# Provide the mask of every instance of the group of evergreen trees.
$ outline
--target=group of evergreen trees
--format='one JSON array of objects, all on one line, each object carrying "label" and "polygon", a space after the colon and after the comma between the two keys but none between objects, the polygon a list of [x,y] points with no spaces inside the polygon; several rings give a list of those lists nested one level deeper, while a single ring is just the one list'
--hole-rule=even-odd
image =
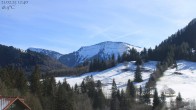
[{"label": "group of evergreen trees", "polygon": [[162,42],[162,43],[157,46],[156,46],[154,50],[152,50],[152,54],[149,54],[150,59],[154,59],[158,61],[166,61],[170,64],[174,63],[173,61],[177,60],[186,59],[184,60],[196,61],[196,28],[196,24],[195,22],[193,23],[189,23],[184,29],[180,30],[176,33],[172,35],[167,39]]},{"label": "group of evergreen trees", "polygon": [[[158,110],[165,107],[165,96],[163,92],[159,97],[157,90],[155,88],[156,80],[163,75],[163,73],[167,68],[169,66],[164,63],[159,63],[156,70],[150,75],[150,78],[145,87],[135,88],[134,83],[140,82],[142,81],[141,70],[140,65],[137,65],[135,72],[135,76],[134,81],[128,80],[126,90],[119,90],[114,79],[111,88],[111,98],[106,98],[103,93],[102,89],[102,85],[101,81],[94,81],[93,76],[89,76],[84,79],[81,84],[77,84],[72,88],[65,80],[61,83],[56,83],[56,82],[53,76],[49,76],[41,77],[41,73],[39,67],[40,66],[35,66],[34,70],[30,76],[31,77],[26,77],[22,69],[18,67],[13,66],[9,66],[0,69],[0,79],[4,79],[0,81],[0,94],[7,96],[19,96],[23,97],[29,106],[34,110],[77,110],[82,110],[80,109],[89,110],[141,110],[145,109],[149,110],[154,109]],[[186,104],[182,102],[181,94],[177,96],[175,104],[172,106],[175,108],[181,108]],[[153,102],[150,101],[150,98],[153,98]],[[154,94],[150,94],[153,92],[150,92],[154,90]],[[152,102],[153,106],[150,106]]]},{"label": "group of evergreen trees", "polygon": [[90,61],[89,60],[89,64],[85,62],[85,65],[89,65],[89,72],[98,71],[104,70],[112,67],[116,66],[116,64],[125,62],[126,61],[136,61],[136,65],[141,65],[143,61],[142,62],[142,58],[139,52],[137,52],[137,50],[133,48],[131,49],[127,52],[125,52],[121,55],[116,56],[113,54],[106,59],[95,58]]},{"label": "group of evergreen trees", "polygon": [[95,71],[99,71],[103,70],[116,66],[117,62],[116,61],[115,56],[113,53],[111,57],[109,55],[109,58],[107,59],[94,58],[91,62],[90,60],[89,68],[89,72]]}]

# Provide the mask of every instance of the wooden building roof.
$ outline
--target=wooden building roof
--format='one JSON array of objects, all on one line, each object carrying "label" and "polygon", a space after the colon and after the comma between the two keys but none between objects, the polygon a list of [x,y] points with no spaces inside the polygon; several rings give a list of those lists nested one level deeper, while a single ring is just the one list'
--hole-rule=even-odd
[{"label": "wooden building roof", "polygon": [[25,110],[31,110],[31,109],[26,103],[25,105],[24,99],[22,99],[18,97],[6,97],[0,96],[0,110],[8,110],[9,107],[17,101],[19,103],[21,103],[19,104],[25,108]]}]

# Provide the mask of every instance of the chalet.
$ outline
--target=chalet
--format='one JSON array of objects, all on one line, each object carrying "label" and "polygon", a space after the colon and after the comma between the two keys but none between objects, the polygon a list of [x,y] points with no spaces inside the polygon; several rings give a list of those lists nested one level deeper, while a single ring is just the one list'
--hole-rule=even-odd
[{"label": "chalet", "polygon": [[174,97],[175,91],[171,88],[167,87],[169,86],[164,85],[161,91],[162,92],[164,93],[166,97]]},{"label": "chalet", "polygon": [[6,97],[0,96],[0,110],[31,110],[31,109],[28,105],[24,103],[24,99],[22,99],[18,97]]}]

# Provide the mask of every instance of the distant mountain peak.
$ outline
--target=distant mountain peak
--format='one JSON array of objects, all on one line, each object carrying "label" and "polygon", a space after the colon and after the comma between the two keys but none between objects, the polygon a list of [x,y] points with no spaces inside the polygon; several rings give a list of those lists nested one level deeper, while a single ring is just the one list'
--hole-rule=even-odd
[{"label": "distant mountain peak", "polygon": [[45,49],[39,48],[35,48],[31,47],[29,48],[28,49],[28,50],[40,53],[48,56],[55,59],[59,59],[63,54],[60,53],[55,51]]},{"label": "distant mountain peak", "polygon": [[78,50],[72,53],[61,56],[59,60],[66,65],[71,66],[75,66],[84,62],[93,58],[97,57],[101,59],[106,59],[113,55],[114,54],[117,59],[118,54],[119,55],[121,55],[125,52],[126,52],[131,49],[134,48],[138,51],[140,52],[142,49],[140,47],[131,45],[127,43],[122,42],[118,42],[107,41],[103,42],[89,46],[84,46],[82,47]]}]

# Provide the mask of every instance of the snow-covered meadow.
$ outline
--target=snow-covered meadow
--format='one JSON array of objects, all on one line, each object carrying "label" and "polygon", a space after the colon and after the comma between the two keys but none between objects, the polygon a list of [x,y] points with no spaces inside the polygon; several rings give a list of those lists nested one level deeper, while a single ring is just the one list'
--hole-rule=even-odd
[{"label": "snow-covered meadow", "polygon": [[159,79],[159,81],[157,81],[157,86],[156,86],[160,94],[164,87],[173,89],[175,92],[174,96],[177,96],[180,91],[182,98],[186,99],[184,100],[189,100],[196,99],[196,66],[196,62],[192,62],[181,60],[179,61],[177,61],[177,68],[172,68],[174,69],[169,68],[168,70],[164,72],[164,76]]},{"label": "snow-covered meadow", "polygon": [[[109,96],[111,91],[111,87],[113,79],[115,79],[116,84],[119,89],[125,89],[128,79],[133,80],[134,78],[134,74],[136,67],[135,62],[126,62],[124,63],[118,64],[118,65],[112,68],[99,72],[93,72],[84,74],[80,76],[72,77],[56,77],[56,81],[59,82],[63,82],[64,78],[66,78],[66,81],[72,86],[73,86],[77,83],[79,85],[80,85],[84,78],[92,75],[95,81],[99,80],[102,82],[103,86],[103,91],[106,96]],[[150,75],[154,70],[156,67],[157,62],[155,61],[150,61],[146,63],[141,67],[146,71],[142,72],[142,77],[144,81],[140,83],[134,84],[137,86],[144,85],[148,80]]]},{"label": "snow-covered meadow", "polygon": [[[157,89],[160,95],[164,88],[170,88],[175,91],[175,95],[174,93],[173,96],[178,96],[176,95],[180,92],[182,96],[185,100],[191,99],[196,99],[196,62],[192,62],[181,60],[177,62],[177,68],[169,68],[165,71],[163,76],[157,81]],[[72,86],[73,86],[77,83],[79,85],[80,85],[84,78],[92,75],[95,81],[99,80],[102,82],[103,86],[103,90],[104,94],[108,97],[109,96],[111,92],[111,87],[112,81],[114,78],[117,85],[117,86],[120,90],[126,88],[126,86],[128,79],[133,80],[134,78],[134,74],[136,67],[135,62],[125,62],[127,63],[122,63],[112,68],[99,72],[93,72],[84,74],[80,76],[62,77],[56,77],[56,81],[59,82],[63,82],[64,78],[66,78],[66,81]],[[142,77],[144,81],[140,83],[135,83],[135,87],[143,86],[145,85],[149,78],[151,73],[156,69],[156,66],[157,62],[155,61],[151,61],[144,63],[142,67],[145,71],[142,71]],[[168,101],[170,100],[169,98]]]}]

